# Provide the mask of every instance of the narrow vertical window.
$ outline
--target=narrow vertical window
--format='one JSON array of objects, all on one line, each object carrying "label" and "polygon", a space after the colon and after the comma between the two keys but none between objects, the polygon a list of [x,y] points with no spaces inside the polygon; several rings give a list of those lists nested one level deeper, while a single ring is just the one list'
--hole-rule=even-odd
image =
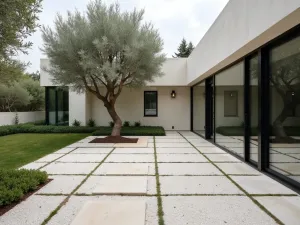
[{"label": "narrow vertical window", "polygon": [[158,116],[157,103],[158,102],[157,97],[157,91],[145,91],[144,94],[144,116],[147,117],[154,117]]}]

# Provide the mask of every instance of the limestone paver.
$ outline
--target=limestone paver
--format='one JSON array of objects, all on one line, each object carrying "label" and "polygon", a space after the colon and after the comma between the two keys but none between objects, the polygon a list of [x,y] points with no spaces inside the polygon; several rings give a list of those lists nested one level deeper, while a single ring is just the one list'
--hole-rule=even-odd
[{"label": "limestone paver", "polygon": [[208,162],[208,160],[203,156],[199,154],[158,154],[157,157],[158,162]]},{"label": "limestone paver", "polygon": [[260,176],[231,176],[232,179],[236,182],[245,190],[250,194],[296,194],[295,192],[281,184],[274,180],[264,175]]},{"label": "limestone paver", "polygon": [[117,201],[119,202],[124,201],[128,201],[145,200],[147,205],[146,210],[145,221],[145,225],[158,225],[157,208],[157,201],[156,197],[147,197],[141,196],[143,197],[129,196],[72,196],[68,202],[67,202],[49,222],[48,225],[66,225],[71,223],[79,212],[84,204],[90,201],[98,201],[102,202],[107,201]]},{"label": "limestone paver", "polygon": [[168,153],[177,154],[187,154],[185,153],[194,154],[199,154],[199,152],[193,148],[156,148],[157,155],[158,154],[170,154]]},{"label": "limestone paver", "polygon": [[156,143],[187,143],[187,141],[185,139],[181,138],[179,139],[160,139],[156,140]]},{"label": "limestone paver", "polygon": [[113,152],[113,154],[154,154],[154,149],[153,147],[151,148],[116,148]]},{"label": "limestone paver", "polygon": [[35,161],[35,162],[39,163],[40,162],[44,162],[48,163],[46,162],[51,162],[59,158],[60,157],[62,157],[62,154],[51,154],[47,155]]},{"label": "limestone paver", "polygon": [[94,225],[99,224],[110,225],[114,224],[133,225],[143,225],[145,222],[146,204],[146,200],[133,200],[131,201],[90,201],[86,203],[77,215],[71,224],[72,225],[81,225],[85,224]]},{"label": "limestone paver", "polygon": [[192,225],[197,225],[201,224],[208,225],[220,224],[239,225],[243,224],[248,225],[273,225],[277,224],[273,219],[264,212],[247,197],[241,196],[184,196],[186,197],[178,196],[170,196],[166,197],[162,197],[165,225],[181,225],[185,224]]},{"label": "limestone paver", "polygon": [[86,194],[108,194],[112,195],[115,194],[138,195],[143,195],[147,193],[147,176],[92,176],[78,189],[77,193]]},{"label": "limestone paver", "polygon": [[222,173],[214,166],[210,163],[160,163],[158,164],[159,170],[159,174],[162,175],[222,175]]},{"label": "limestone paver", "polygon": [[17,205],[8,212],[1,216],[0,217],[0,225],[37,225],[42,223],[48,216],[66,197],[64,196],[40,196],[34,195]]},{"label": "limestone paver", "polygon": [[58,154],[65,154],[70,152],[74,150],[76,148],[72,147],[67,147],[63,148],[53,153]]},{"label": "limestone paver", "polygon": [[188,148],[192,147],[191,144],[187,143],[156,143],[156,147],[159,148],[161,147],[172,148],[187,147]]},{"label": "limestone paver", "polygon": [[206,154],[220,154],[225,153],[225,151],[219,148],[214,146],[215,147],[197,147],[197,148],[201,153]]},{"label": "limestone paver", "polygon": [[53,180],[37,192],[39,194],[69,194],[83,181],[86,176],[51,176],[48,178],[53,179]]},{"label": "limestone paver", "polygon": [[42,167],[43,165],[44,167],[47,163],[46,162],[42,163],[32,162],[34,163],[30,163],[21,167],[20,169],[27,169],[31,170],[29,169],[36,170]]},{"label": "limestone paver", "polygon": [[154,162],[154,154],[111,154],[106,160],[105,162]]},{"label": "limestone paver", "polygon": [[166,176],[168,177],[160,176],[161,189],[161,193],[164,194],[243,194],[243,192],[236,187],[229,179],[224,176]]},{"label": "limestone paver", "polygon": [[229,154],[205,154],[207,158],[208,157],[212,162],[241,162],[240,160]]},{"label": "limestone paver", "polygon": [[61,163],[57,162],[59,163],[52,163],[41,169],[43,171],[45,171],[50,174],[88,174],[99,164],[97,163]]},{"label": "limestone paver", "polygon": [[256,197],[254,198],[258,201],[265,207],[274,215],[278,218],[285,224],[291,224],[291,225],[295,224],[299,224],[300,218],[300,197],[283,196],[279,197],[271,196],[265,196],[263,197]]},{"label": "limestone paver", "polygon": [[111,148],[78,148],[71,153],[72,154],[101,154],[108,153],[113,149]]},{"label": "limestone paver", "polygon": [[243,163],[216,163],[217,166],[223,171],[227,174],[234,174],[238,175],[242,174],[253,175],[261,175],[261,173],[253,168]]},{"label": "limestone paver", "polygon": [[107,154],[68,154],[57,160],[57,162],[81,162],[100,162],[105,158]]},{"label": "limestone paver", "polygon": [[149,167],[150,163],[149,164],[147,163],[103,163],[94,173],[94,174],[99,175],[142,175],[148,175],[149,171]]},{"label": "limestone paver", "polygon": [[197,143],[193,144],[194,146],[198,148],[201,147],[215,147],[215,145],[209,142],[204,142],[202,143]]}]

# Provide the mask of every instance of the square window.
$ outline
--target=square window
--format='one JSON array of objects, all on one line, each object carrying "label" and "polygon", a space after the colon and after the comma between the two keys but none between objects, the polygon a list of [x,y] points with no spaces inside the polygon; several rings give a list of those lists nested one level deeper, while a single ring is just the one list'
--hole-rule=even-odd
[{"label": "square window", "polygon": [[238,115],[238,92],[236,91],[224,91],[224,116],[227,117],[237,117]]},{"label": "square window", "polygon": [[157,97],[157,91],[145,91],[144,94],[144,116],[147,117],[154,117],[158,115],[157,110],[157,106],[158,102]]}]

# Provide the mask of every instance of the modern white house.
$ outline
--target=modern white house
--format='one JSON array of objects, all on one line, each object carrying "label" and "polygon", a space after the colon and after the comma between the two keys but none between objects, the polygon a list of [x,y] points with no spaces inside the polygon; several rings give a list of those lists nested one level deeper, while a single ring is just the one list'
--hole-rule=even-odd
[{"label": "modern white house", "polygon": [[[188,58],[179,58],[167,59],[162,68],[164,75],[146,86],[141,88],[128,88],[123,91],[116,103],[116,110],[123,121],[135,122],[140,121],[142,125],[162,126],[167,130],[191,130],[209,140],[262,171],[266,172],[295,187],[300,188],[300,143],[296,143],[300,138],[300,0],[230,0],[213,24]],[[98,126],[108,126],[111,119],[101,101],[88,92],[80,94],[74,92],[70,89],[61,89],[52,84],[51,75],[42,69],[50,66],[48,59],[41,59],[41,86],[46,86],[46,116],[48,124],[72,124],[75,119],[85,125],[89,119],[94,119]],[[277,157],[282,154],[286,157]]]}]

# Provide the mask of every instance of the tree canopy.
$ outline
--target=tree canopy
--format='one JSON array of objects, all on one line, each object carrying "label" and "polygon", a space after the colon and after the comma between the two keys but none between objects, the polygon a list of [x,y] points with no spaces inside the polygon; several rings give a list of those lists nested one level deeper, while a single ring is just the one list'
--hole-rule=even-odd
[{"label": "tree canopy", "polygon": [[177,50],[179,52],[175,53],[173,54],[175,54],[174,58],[187,58],[191,53],[193,51],[194,47],[192,43],[193,42],[189,42],[189,44],[187,44],[187,41],[183,38]]},{"label": "tree canopy", "polygon": [[120,135],[120,130],[122,125],[122,121],[115,111],[115,103],[124,86],[141,86],[153,81],[157,77],[163,75],[161,71],[161,66],[165,59],[165,55],[161,53],[163,46],[163,42],[159,35],[158,31],[154,28],[152,24],[143,22],[144,10],[139,10],[135,9],[131,12],[121,12],[118,4],[106,5],[99,0],[94,0],[88,4],[86,13],[80,13],[79,11],[69,12],[66,20],[59,14],[56,19],[54,29],[47,27],[42,27],[44,46],[43,50],[50,60],[51,68],[47,70],[53,77],[53,81],[62,85],[70,85],[77,91],[89,91],[102,101],[107,109],[115,124],[112,134],[114,136]]}]

